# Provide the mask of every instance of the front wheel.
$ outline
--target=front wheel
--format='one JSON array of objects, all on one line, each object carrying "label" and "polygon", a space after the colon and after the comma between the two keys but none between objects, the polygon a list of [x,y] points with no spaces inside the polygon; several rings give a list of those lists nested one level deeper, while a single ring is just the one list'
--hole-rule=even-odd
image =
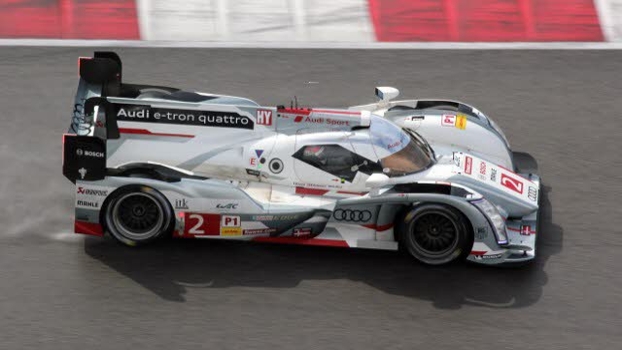
[{"label": "front wheel", "polygon": [[171,234],[174,224],[174,213],[167,199],[159,191],[146,186],[132,185],[123,187],[113,192],[107,201],[103,214],[103,221],[108,232],[118,241],[129,246],[143,245],[154,241]]},{"label": "front wheel", "polygon": [[438,204],[423,204],[411,209],[402,216],[398,226],[399,241],[411,255],[421,262],[430,265],[440,265],[449,263],[466,257],[471,249],[473,242],[471,227],[466,218],[457,210],[449,206]]}]

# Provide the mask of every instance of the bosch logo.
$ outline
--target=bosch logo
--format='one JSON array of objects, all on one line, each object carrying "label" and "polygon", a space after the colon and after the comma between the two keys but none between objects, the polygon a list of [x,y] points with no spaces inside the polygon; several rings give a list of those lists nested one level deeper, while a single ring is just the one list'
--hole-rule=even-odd
[{"label": "bosch logo", "polygon": [[105,157],[104,153],[102,152],[97,152],[93,151],[85,150],[78,148],[76,151],[77,156],[84,156],[88,157],[101,158]]},{"label": "bosch logo", "polygon": [[334,218],[339,221],[356,222],[366,222],[372,219],[372,213],[367,210],[359,210],[341,209],[337,209],[333,214]]}]

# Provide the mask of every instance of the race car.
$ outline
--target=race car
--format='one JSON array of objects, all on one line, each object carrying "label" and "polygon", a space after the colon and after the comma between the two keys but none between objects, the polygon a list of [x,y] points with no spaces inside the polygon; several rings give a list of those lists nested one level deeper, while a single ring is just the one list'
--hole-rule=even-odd
[{"label": "race car", "polygon": [[464,260],[485,264],[516,264],[534,260],[541,181],[534,173],[518,173],[509,144],[499,127],[479,110],[459,102],[440,100],[392,101],[400,91],[389,87],[376,87],[377,103],[341,109],[262,106],[246,98],[180,90],[175,88],[123,83],[121,59],[113,52],[96,52],[93,58],[79,58],[80,79],[69,129],[63,136],[63,174],[76,185],[75,232],[99,236],[107,234],[127,246],[141,246],[167,237],[222,239],[406,251],[423,264],[438,265]]}]

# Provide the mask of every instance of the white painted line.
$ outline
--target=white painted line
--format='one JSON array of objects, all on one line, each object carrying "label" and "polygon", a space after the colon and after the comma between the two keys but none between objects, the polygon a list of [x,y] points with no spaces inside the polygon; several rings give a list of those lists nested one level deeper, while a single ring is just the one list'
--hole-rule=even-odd
[{"label": "white painted line", "polygon": [[262,41],[297,41],[301,42],[314,41],[371,42],[375,40],[372,22],[369,16],[368,0],[210,0],[136,0],[141,38],[145,40],[222,42],[227,41],[243,41],[247,42]]},{"label": "white painted line", "polygon": [[605,40],[611,42],[622,42],[622,0],[595,0],[595,5]]},{"label": "white painted line", "polygon": [[401,43],[373,42],[232,42],[210,41],[144,41],[122,40],[73,40],[51,39],[0,39],[0,46],[39,46],[62,47],[126,47],[149,48],[254,48],[277,49],[403,49],[430,50],[535,50],[622,50],[622,42],[567,42],[535,43],[523,42],[493,43],[433,42]]}]

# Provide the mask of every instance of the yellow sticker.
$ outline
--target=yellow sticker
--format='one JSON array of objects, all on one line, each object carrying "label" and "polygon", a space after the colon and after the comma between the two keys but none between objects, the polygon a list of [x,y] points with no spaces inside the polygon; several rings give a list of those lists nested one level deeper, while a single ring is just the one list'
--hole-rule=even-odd
[{"label": "yellow sticker", "polygon": [[458,115],[456,119],[456,125],[455,123],[456,128],[463,130],[467,129],[466,128],[467,122],[467,117],[464,115]]},{"label": "yellow sticker", "polygon": [[241,236],[242,234],[242,228],[240,227],[221,227],[221,231],[220,232],[221,236]]}]

